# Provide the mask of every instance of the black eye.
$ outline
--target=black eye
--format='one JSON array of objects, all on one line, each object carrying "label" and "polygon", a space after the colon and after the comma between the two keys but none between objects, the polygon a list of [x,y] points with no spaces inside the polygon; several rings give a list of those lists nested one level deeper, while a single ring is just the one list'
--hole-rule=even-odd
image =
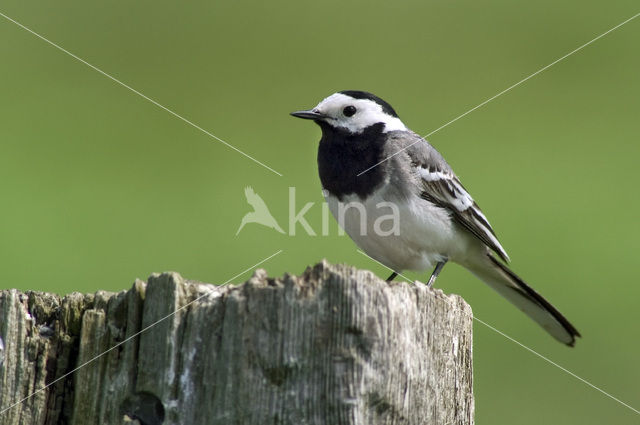
[{"label": "black eye", "polygon": [[353,116],[356,112],[357,111],[355,107],[351,105],[344,107],[343,112],[344,116],[349,117]]}]

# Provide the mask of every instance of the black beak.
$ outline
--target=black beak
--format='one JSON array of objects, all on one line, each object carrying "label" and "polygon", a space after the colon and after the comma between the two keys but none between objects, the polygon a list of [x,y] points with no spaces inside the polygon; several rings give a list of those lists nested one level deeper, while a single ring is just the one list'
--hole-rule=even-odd
[{"label": "black beak", "polygon": [[324,118],[326,117],[322,114],[316,111],[312,110],[304,110],[300,111],[293,112],[289,115],[300,118],[305,119],[319,120]]}]

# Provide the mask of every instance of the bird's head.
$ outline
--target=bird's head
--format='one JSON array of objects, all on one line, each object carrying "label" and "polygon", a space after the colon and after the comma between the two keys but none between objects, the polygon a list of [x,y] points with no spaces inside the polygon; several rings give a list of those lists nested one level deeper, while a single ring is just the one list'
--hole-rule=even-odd
[{"label": "bird's head", "polygon": [[314,120],[324,131],[328,129],[339,129],[354,134],[361,133],[367,128],[380,123],[384,124],[384,132],[407,129],[391,106],[379,97],[367,92],[350,90],[336,93],[324,99],[314,109],[292,112],[291,115],[295,117]]}]

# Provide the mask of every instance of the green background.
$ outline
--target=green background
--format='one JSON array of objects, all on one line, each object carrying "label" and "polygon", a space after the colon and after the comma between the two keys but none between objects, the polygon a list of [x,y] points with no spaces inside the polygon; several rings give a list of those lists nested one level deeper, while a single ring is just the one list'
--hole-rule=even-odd
[{"label": "green background", "polygon": [[[308,236],[300,226],[293,237],[250,223],[235,237],[242,216],[250,210],[242,190],[251,184],[284,228],[288,221],[288,187],[297,187],[298,210],[306,201],[315,203],[306,216],[313,227],[320,230],[322,200],[315,159],[320,132],[316,125],[289,117],[289,111],[310,107],[337,90],[358,89],[374,92],[392,104],[409,127],[424,135],[640,11],[637,1],[456,1],[402,2],[286,1],[257,2],[77,1],[35,2],[4,0],[0,11],[284,174],[282,178],[251,161],[5,19],[0,17],[0,257],[3,287],[59,292],[126,289],[135,278],[173,269],[190,278],[219,284],[279,250],[284,252],[263,264],[272,276],[299,272],[322,258],[370,269],[386,278],[387,271],[360,254],[348,237],[340,237],[331,218],[331,236]],[[476,316],[636,408],[640,408],[638,247],[640,91],[640,17],[430,137],[483,208],[511,256],[513,268],[560,309],[584,335],[573,350],[561,345],[467,272],[456,265],[447,266],[437,284],[444,292],[461,294],[470,303]],[[640,416],[475,321],[474,350],[476,414],[477,424],[637,424]],[[426,274],[407,273],[425,281]]]}]

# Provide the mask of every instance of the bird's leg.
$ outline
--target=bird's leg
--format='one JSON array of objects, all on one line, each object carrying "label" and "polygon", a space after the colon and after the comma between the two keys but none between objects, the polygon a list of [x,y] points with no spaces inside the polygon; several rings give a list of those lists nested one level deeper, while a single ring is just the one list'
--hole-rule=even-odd
[{"label": "bird's leg", "polygon": [[386,281],[388,282],[392,281],[396,276],[397,278],[398,273],[394,272],[393,272]]},{"label": "bird's leg", "polygon": [[448,260],[446,257],[444,260],[437,263],[434,270],[431,275],[427,285],[430,289],[432,287],[439,274]]}]

